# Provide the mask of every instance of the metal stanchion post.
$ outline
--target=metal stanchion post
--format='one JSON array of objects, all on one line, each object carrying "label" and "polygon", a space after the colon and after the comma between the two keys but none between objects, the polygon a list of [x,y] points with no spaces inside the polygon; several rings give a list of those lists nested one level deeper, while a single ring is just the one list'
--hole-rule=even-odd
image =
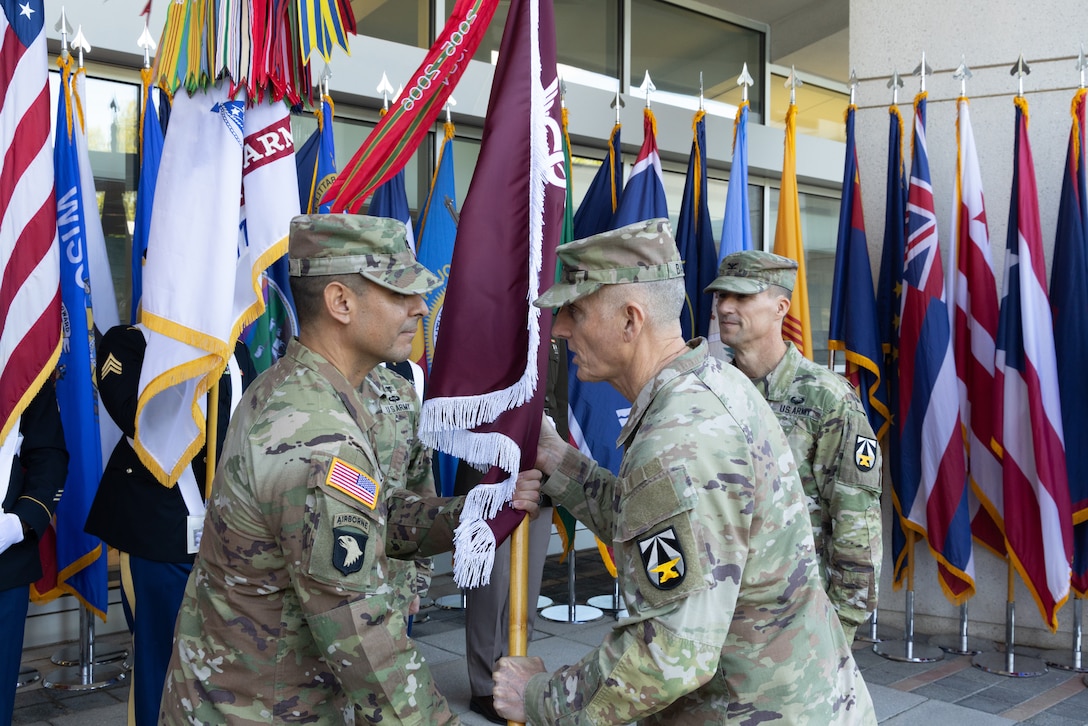
[{"label": "metal stanchion post", "polygon": [[1041,659],[1020,655],[1019,658],[1015,652],[1015,610],[1013,569],[1010,561],[1008,567],[1008,589],[1006,613],[1006,641],[1004,653],[986,653],[975,656],[972,661],[973,665],[987,672],[1016,678],[1040,676],[1048,671],[1046,665]]},{"label": "metal stanchion post", "polygon": [[877,629],[878,609],[874,609],[871,617],[868,622],[868,634],[855,634],[855,640],[868,643],[878,643],[882,641],[877,634]]},{"label": "metal stanchion post", "polygon": [[960,605],[959,622],[958,635],[953,638],[947,637],[936,640],[934,644],[941,648],[944,652],[956,655],[977,655],[983,651],[971,646],[968,639],[968,608],[966,602]]},{"label": "metal stanchion post", "polygon": [[873,645],[874,652],[888,659],[901,662],[922,663],[934,662],[943,658],[943,652],[938,648],[926,645],[919,645],[914,642],[914,590],[913,586],[914,572],[914,530],[908,530],[906,534],[907,568],[907,584],[904,632],[904,641],[887,640]]},{"label": "metal stanchion post", "polygon": [[584,623],[599,619],[603,616],[603,612],[598,608],[588,605],[580,605],[576,604],[575,587],[575,550],[571,549],[568,555],[568,605],[555,605],[542,609],[539,613],[541,617],[551,621],[573,623]]},{"label": "metal stanchion post", "polygon": [[1088,672],[1088,666],[1082,658],[1082,611],[1083,599],[1079,596],[1074,599],[1074,620],[1072,638],[1072,648],[1071,652],[1052,651],[1044,656],[1045,664],[1064,670],[1079,672]]},{"label": "metal stanchion post", "polygon": [[613,593],[610,595],[600,595],[592,597],[587,600],[588,605],[595,607],[602,610],[612,611],[617,620],[628,615],[627,611],[620,594],[618,579],[614,579]]},{"label": "metal stanchion post", "polygon": [[88,691],[97,690],[115,685],[125,680],[127,676],[126,671],[121,666],[110,664],[98,665],[95,661],[95,625],[92,617],[87,608],[80,606],[80,660],[77,665],[64,667],[49,673],[43,681],[43,687],[59,690]]}]

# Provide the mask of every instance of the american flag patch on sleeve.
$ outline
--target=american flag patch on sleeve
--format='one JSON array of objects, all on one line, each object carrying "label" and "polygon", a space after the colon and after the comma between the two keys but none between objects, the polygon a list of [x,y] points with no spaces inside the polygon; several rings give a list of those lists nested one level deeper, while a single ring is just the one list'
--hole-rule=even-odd
[{"label": "american flag patch on sleeve", "polygon": [[334,457],[325,480],[326,484],[340,491],[370,508],[375,510],[380,484],[364,472],[350,465],[341,459]]}]

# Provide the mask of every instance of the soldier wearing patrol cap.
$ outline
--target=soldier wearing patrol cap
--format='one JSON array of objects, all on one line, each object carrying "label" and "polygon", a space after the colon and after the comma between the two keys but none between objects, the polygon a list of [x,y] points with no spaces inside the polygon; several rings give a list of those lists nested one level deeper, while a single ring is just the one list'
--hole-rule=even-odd
[{"label": "soldier wearing patrol cap", "polygon": [[625,450],[618,477],[561,440],[549,425],[543,425],[536,464],[548,477],[542,489],[613,546],[621,591],[629,615],[578,663],[548,674],[539,658],[503,658],[495,674],[495,705],[501,716],[534,724],[715,723],[742,721],[799,724],[876,724],[872,702],[820,581],[805,497],[785,438],[764,401],[740,373],[710,356],[705,339],[682,340],[679,317],[685,294],[682,265],[666,219],[627,226],[559,247],[564,277],[533,303],[558,310],[552,334],[568,341],[584,380],[607,380],[633,403],[619,441]]},{"label": "soldier wearing patrol cap", "polygon": [[[202,542],[179,614],[175,645],[161,705],[160,723],[339,723],[346,707],[353,708],[356,723],[453,723],[457,721],[405,629],[412,591],[399,578],[390,558],[413,559],[448,550],[464,499],[421,496],[406,488],[406,482],[429,475],[429,457],[414,437],[397,436],[405,427],[388,423],[414,394],[409,384],[378,364],[407,358],[417,323],[427,309],[420,295],[436,286],[438,280],[415,260],[406,246],[404,225],[395,220],[348,215],[297,216],[290,225],[289,263],[301,331],[280,360],[250,385],[230,424],[207,512]],[[518,478],[513,506],[536,516],[539,497],[539,473]]]},{"label": "soldier wearing patrol cap", "polygon": [[820,575],[849,640],[876,607],[882,552],[880,500],[881,492],[881,465],[879,445],[856,394],[844,378],[802,356],[794,345],[782,339],[782,325],[789,307],[798,264],[790,259],[762,251],[742,251],[724,257],[719,267],[718,276],[705,290],[716,293],[716,308],[722,343],[733,348],[733,364],[751,380],[770,405],[787,436],[801,475],[820,561]]}]

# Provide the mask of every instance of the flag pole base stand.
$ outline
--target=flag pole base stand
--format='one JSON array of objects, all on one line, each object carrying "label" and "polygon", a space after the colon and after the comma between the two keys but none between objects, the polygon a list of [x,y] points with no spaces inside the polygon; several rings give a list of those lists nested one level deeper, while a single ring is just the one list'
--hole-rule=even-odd
[{"label": "flag pole base stand", "polygon": [[[94,653],[94,666],[103,665],[125,660],[129,655],[128,651],[122,647],[95,643]],[[53,664],[64,667],[76,666],[80,665],[80,644],[76,643],[62,648],[53,653],[50,658]]]},{"label": "flag pole base stand", "polygon": [[37,669],[30,667],[22,667],[19,672],[16,683],[16,688],[21,688],[37,682],[41,679],[41,675]]},{"label": "flag pole base stand", "polygon": [[584,623],[595,621],[603,617],[603,612],[598,608],[586,605],[553,605],[540,611],[539,616],[553,622]]},{"label": "flag pole base stand", "polygon": [[1083,653],[1079,651],[1074,653],[1070,651],[1054,651],[1044,654],[1043,660],[1046,665],[1063,670],[1079,673],[1088,673],[1088,662],[1083,657]]},{"label": "flag pole base stand", "polygon": [[613,596],[609,595],[598,595],[588,599],[587,604],[607,612],[611,612],[617,620],[628,616],[628,612],[624,604],[621,601],[618,606]]},{"label": "flag pole base stand", "polygon": [[546,596],[541,595],[537,597],[537,602],[536,606],[537,610],[548,608],[554,604],[554,600]]},{"label": "flag pole base stand", "polygon": [[903,640],[883,640],[873,646],[873,652],[887,659],[899,662],[920,663],[930,663],[943,659],[944,654],[941,649],[927,645],[920,644]]},{"label": "flag pole base stand", "polygon": [[1046,664],[1040,659],[1016,654],[1015,651],[1011,653],[994,652],[977,655],[972,660],[972,665],[986,672],[1009,677],[1020,678],[1036,677],[1045,674],[1048,670]]},{"label": "flag pole base stand", "polygon": [[434,605],[442,609],[451,610],[464,610],[466,606],[466,597],[463,589],[458,593],[439,597],[434,599]]},{"label": "flag pole base stand", "polygon": [[969,642],[965,643],[960,637],[945,637],[930,640],[930,642],[944,652],[951,655],[966,656],[974,656],[984,652],[971,646]]},{"label": "flag pole base stand", "polygon": [[51,689],[75,692],[86,692],[99,690],[120,684],[127,679],[127,673],[122,667],[115,665],[104,665],[86,669],[86,674],[81,666],[75,666],[63,667],[48,674],[43,681],[43,687]]}]

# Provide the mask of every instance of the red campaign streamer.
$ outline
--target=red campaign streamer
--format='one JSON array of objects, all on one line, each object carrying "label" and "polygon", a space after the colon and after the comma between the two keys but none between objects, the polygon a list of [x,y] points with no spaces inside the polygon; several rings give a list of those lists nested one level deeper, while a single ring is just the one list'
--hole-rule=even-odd
[{"label": "red campaign streamer", "polygon": [[498,0],[458,0],[442,32],[403,91],[397,104],[386,113],[345,167],[322,199],[322,204],[331,203],[331,212],[358,211],[371,192],[402,169],[432,126],[481,42],[498,5]]}]

